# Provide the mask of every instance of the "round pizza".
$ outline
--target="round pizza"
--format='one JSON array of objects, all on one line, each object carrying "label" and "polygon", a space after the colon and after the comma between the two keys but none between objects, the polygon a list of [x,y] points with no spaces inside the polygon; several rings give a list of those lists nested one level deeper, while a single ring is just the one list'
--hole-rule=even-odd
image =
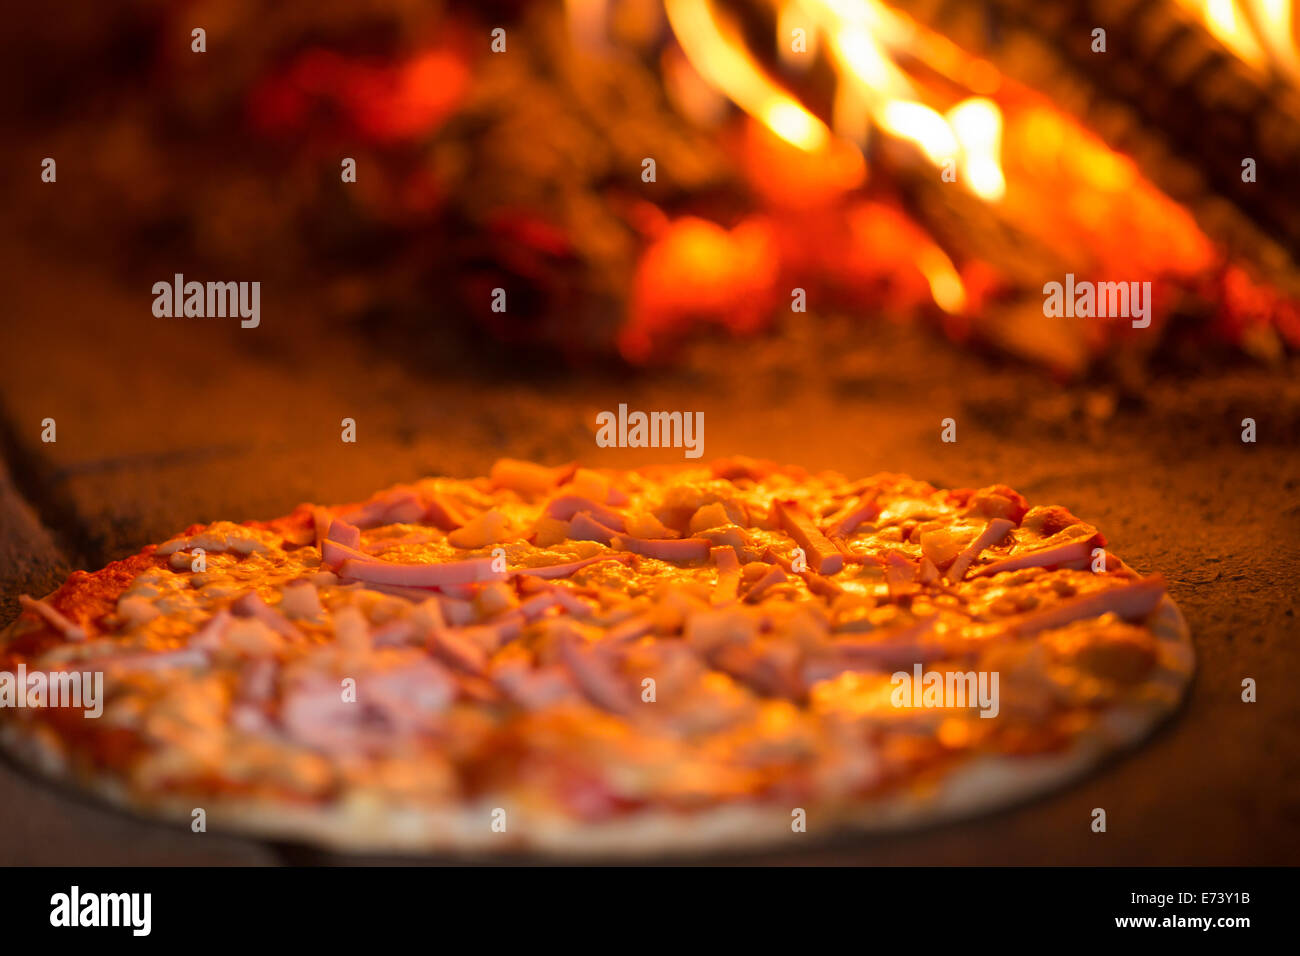
[{"label": "round pizza", "polygon": [[302,506],[278,521],[204,524],[94,573],[76,572],[50,597],[31,600],[0,640],[0,738],[13,755],[44,773],[148,816],[357,852],[560,852],[588,857],[748,848],[850,829],[884,831],[976,814],[1053,788],[1145,735],[1178,705],[1194,666],[1187,630],[1159,575],[1141,576],[1108,551],[1101,531],[1059,506],[1032,505],[1008,486],[946,490],[890,472],[860,480],[735,457],[699,465],[617,471],[500,460],[485,479],[425,478],[344,507]]}]

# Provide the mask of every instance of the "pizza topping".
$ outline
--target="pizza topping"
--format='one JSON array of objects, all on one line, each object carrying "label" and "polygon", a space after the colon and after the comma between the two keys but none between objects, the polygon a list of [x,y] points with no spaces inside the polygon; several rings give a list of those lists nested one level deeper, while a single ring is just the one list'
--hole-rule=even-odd
[{"label": "pizza topping", "polygon": [[1074,562],[1087,562],[1098,539],[1094,536],[1072,542],[1039,549],[994,561],[975,570],[973,575],[992,575],[1028,567],[1051,567],[1070,564]]},{"label": "pizza topping", "polygon": [[504,577],[504,573],[493,570],[491,558],[470,559],[446,564],[406,564],[367,559],[347,558],[339,568],[340,577],[369,583],[392,584],[413,587],[438,587],[494,580]]},{"label": "pizza topping", "polygon": [[1007,626],[1021,637],[1029,636],[1047,629],[1059,627],[1080,619],[1096,617],[1108,613],[1114,613],[1125,619],[1140,620],[1155,610],[1165,592],[1164,580],[1159,574],[1128,584],[1065,600],[1053,607],[1031,613],[1010,621]]},{"label": "pizza topping", "polygon": [[617,513],[590,499],[575,495],[561,495],[548,502],[544,509],[544,514],[550,518],[568,521],[580,512],[586,512],[594,521],[620,532],[625,530],[624,518]]},{"label": "pizza topping", "polygon": [[[103,663],[110,677],[111,725],[140,751],[122,772],[131,785],[202,793],[211,780],[321,801],[355,791],[424,806],[496,791],[595,819],[651,806],[681,808],[837,795],[847,800],[922,783],[965,754],[1054,752],[1070,745],[1062,726],[1087,726],[1100,707],[1139,695],[1161,662],[1162,647],[1146,622],[1165,596],[1162,578],[1136,579],[1112,558],[1105,573],[1087,571],[1102,535],[1061,507],[1034,507],[1006,486],[946,492],[896,474],[861,481],[736,459],[707,466],[620,473],[502,460],[486,481],[424,480],[343,508],[302,507],[284,522],[248,527],[223,522],[189,530],[120,576],[109,603],[92,614],[24,598],[24,606],[66,642],[86,638],[65,614],[102,625],[102,640],[48,647],[42,662]],[[1001,720],[984,721],[972,708],[900,708],[890,701],[892,674],[916,667],[1004,674]],[[192,571],[196,548],[207,550],[206,571]]]},{"label": "pizza topping", "polygon": [[277,536],[270,532],[258,530],[226,521],[221,521],[213,524],[197,534],[175,538],[159,546],[157,554],[167,556],[178,551],[191,551],[200,548],[209,553],[220,553],[227,552],[244,555],[255,553],[269,553],[278,545]]},{"label": "pizza topping", "polygon": [[360,529],[340,519],[334,519],[330,523],[325,537],[330,540],[355,551],[360,549],[362,537]]},{"label": "pizza topping", "polygon": [[190,647],[155,653],[134,653],[99,655],[92,660],[96,667],[111,667],[134,671],[149,671],[173,668],[196,668],[209,664],[209,655],[200,648]]},{"label": "pizza topping", "polygon": [[19,595],[19,604],[24,610],[32,612],[45,621],[66,639],[72,641],[83,641],[87,638],[85,630],[75,625],[67,618],[44,601],[40,601],[33,599],[27,595]]},{"label": "pizza topping", "polygon": [[527,497],[538,497],[548,493],[559,484],[568,474],[572,474],[574,468],[550,468],[530,462],[513,459],[499,459],[491,468],[490,479],[494,487],[509,489]]},{"label": "pizza topping", "polygon": [[842,539],[855,532],[860,525],[877,517],[880,513],[880,509],[877,503],[878,493],[868,493],[860,496],[847,508],[843,516],[835,519],[825,532],[827,537],[831,540]]},{"label": "pizza topping", "polygon": [[314,618],[320,615],[322,610],[316,586],[311,581],[305,580],[286,585],[283,591],[280,606],[281,612],[290,619]]},{"label": "pizza topping", "polygon": [[710,548],[710,555],[718,570],[717,583],[713,591],[712,602],[716,605],[721,605],[736,601],[741,574],[741,569],[735,548],[728,546]]},{"label": "pizza topping", "polygon": [[895,550],[890,550],[884,554],[885,578],[891,600],[898,602],[904,602],[916,594],[919,589],[915,582],[919,567],[905,555]]},{"label": "pizza topping", "polygon": [[503,514],[496,510],[488,510],[479,514],[463,526],[449,533],[446,538],[452,545],[464,549],[476,549],[509,539],[510,535],[509,523]]},{"label": "pizza topping", "polygon": [[270,607],[254,592],[249,592],[238,599],[231,605],[231,610],[236,615],[255,619],[282,636],[293,637],[298,636],[298,629],[281,612]]},{"label": "pizza topping", "polygon": [[947,573],[948,580],[959,581],[964,579],[971,564],[985,549],[1001,541],[1014,526],[1011,520],[1003,518],[992,518],[970,545],[961,552],[953,562]]},{"label": "pizza topping", "polygon": [[128,592],[117,603],[117,613],[120,619],[130,628],[144,624],[162,615],[162,611],[146,597]]},{"label": "pizza topping", "polygon": [[553,579],[571,576],[576,572],[591,565],[606,561],[626,562],[627,556],[616,554],[605,554],[570,562],[549,565],[531,566],[520,569],[514,573],[518,575],[525,575],[543,579]]},{"label": "pizza topping", "polygon": [[786,573],[779,565],[773,565],[745,592],[744,600],[751,603],[761,600],[769,589],[788,580]]},{"label": "pizza topping", "polygon": [[625,715],[630,713],[635,695],[600,650],[583,648],[577,639],[567,639],[562,642],[562,658],[575,685],[597,706],[613,713]]},{"label": "pizza topping", "polygon": [[576,540],[589,540],[608,545],[615,536],[621,533],[614,528],[601,524],[592,517],[590,512],[578,512],[569,523],[566,537]]},{"label": "pizza topping", "polygon": [[772,507],[783,528],[804,551],[808,567],[819,574],[834,574],[843,568],[844,557],[800,508],[793,502],[776,501]]},{"label": "pizza topping", "polygon": [[611,544],[614,548],[665,561],[677,563],[701,562],[707,559],[714,543],[705,538],[690,538],[671,540],[641,539],[626,535],[618,535],[612,539]]},{"label": "pizza topping", "polygon": [[963,514],[976,515],[991,519],[996,518],[1009,521],[1014,525],[1020,524],[1028,510],[1027,502],[1021,495],[1004,485],[994,485],[975,492],[968,501]]}]

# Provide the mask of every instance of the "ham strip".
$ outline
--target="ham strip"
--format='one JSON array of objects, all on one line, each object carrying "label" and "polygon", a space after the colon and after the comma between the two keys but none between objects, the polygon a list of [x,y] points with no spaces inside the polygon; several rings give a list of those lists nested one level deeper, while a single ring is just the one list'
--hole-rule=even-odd
[{"label": "ham strip", "polygon": [[354,510],[349,511],[340,516],[343,520],[362,528],[368,528],[379,524],[389,505],[389,497],[382,497],[372,499]]},{"label": "ham strip", "polygon": [[612,539],[611,545],[618,549],[674,563],[702,562],[708,559],[713,544],[708,538],[650,539],[637,538],[625,535],[618,535]]},{"label": "ham strip", "polygon": [[367,589],[417,602],[422,602],[431,598],[439,597],[439,593],[431,589],[372,583],[368,583]]},{"label": "ham strip", "polygon": [[405,564],[368,559],[347,558],[340,567],[340,576],[369,583],[401,585],[415,587],[439,587],[445,585],[459,585],[477,582],[503,580],[507,574],[491,570],[493,558],[480,558],[444,564]]},{"label": "ham strip", "polygon": [[371,635],[372,644],[376,647],[395,646],[405,646],[416,631],[414,625],[409,619],[398,619],[387,623],[376,629],[372,630]]},{"label": "ham strip", "polygon": [[376,560],[372,556],[354,548],[327,537],[322,542],[321,547],[323,564],[336,572],[346,560],[353,559],[368,561]]},{"label": "ham strip", "polygon": [[325,538],[354,550],[359,550],[361,543],[361,532],[359,528],[340,519],[335,519],[330,522]]},{"label": "ham strip", "polygon": [[[477,676],[485,676],[488,660],[487,653],[481,645],[464,636],[463,632],[449,628],[440,603],[434,599],[423,604],[411,616],[423,624],[425,644],[427,650],[458,671]],[[420,626],[419,622],[412,626]]]},{"label": "ham strip", "polygon": [[19,603],[22,608],[35,614],[57,631],[66,639],[70,641],[85,641],[87,636],[84,629],[76,625],[69,619],[46,602],[36,600],[25,594],[19,596]]},{"label": "ham strip", "polygon": [[135,671],[174,668],[198,667],[207,665],[209,661],[207,652],[198,647],[190,646],[169,651],[133,653],[96,657],[84,661],[82,665],[109,666],[123,666]]},{"label": "ham strip", "polygon": [[297,636],[299,630],[281,612],[268,606],[255,592],[247,592],[231,604],[231,610],[235,615],[257,619],[275,632],[287,637]]},{"label": "ham strip", "polygon": [[327,535],[328,530],[333,520],[328,510],[318,506],[312,506],[311,512],[314,529],[314,543],[319,548]]},{"label": "ham strip", "polygon": [[489,623],[461,628],[456,633],[473,642],[490,654],[494,653],[507,643],[520,635],[526,620],[517,608],[500,616]]},{"label": "ham strip", "polygon": [[445,531],[452,531],[464,526],[468,521],[459,510],[454,503],[442,496],[435,493],[428,496],[426,504],[425,520]]},{"label": "ham strip", "polygon": [[561,495],[548,502],[543,512],[546,516],[560,520],[569,521],[580,512],[587,512],[593,519],[601,524],[620,532],[625,530],[624,518],[616,512],[588,498],[576,495]]},{"label": "ham strip", "polygon": [[1031,636],[1045,630],[1064,626],[1075,621],[1096,617],[1112,612],[1127,620],[1141,620],[1154,611],[1164,597],[1166,584],[1162,575],[1157,574],[1124,586],[1068,599],[1053,607],[1018,616],[1006,622],[1006,626],[1019,636]]},{"label": "ham strip", "polygon": [[918,582],[924,584],[936,584],[940,579],[940,574],[936,565],[927,557],[923,557],[919,563],[917,577]]},{"label": "ham strip", "polygon": [[565,640],[562,646],[561,655],[568,671],[574,682],[586,697],[599,707],[616,714],[625,715],[630,714],[632,706],[630,689],[603,656],[598,652],[581,648],[577,640]]},{"label": "ham strip", "polygon": [[824,575],[836,573],[843,568],[844,557],[828,538],[816,527],[808,517],[795,503],[776,501],[772,506],[781,525],[804,551],[809,569]]},{"label": "ham strip", "polygon": [[916,581],[918,566],[898,551],[888,551],[884,559],[885,577],[891,600],[898,601],[915,594],[918,589]]},{"label": "ham strip", "polygon": [[805,571],[801,575],[812,593],[833,599],[844,593],[843,588],[833,580],[811,571]]},{"label": "ham strip", "polygon": [[951,650],[932,640],[927,640],[938,620],[938,615],[932,615],[872,639],[843,639],[833,641],[805,666],[804,677],[810,682],[830,678],[848,670],[876,670],[891,671],[910,666],[915,663],[951,655]]},{"label": "ham strip", "polygon": [[554,705],[562,701],[578,700],[578,693],[567,669],[559,664],[530,670],[525,668],[505,667],[494,670],[492,677],[494,685],[499,688],[516,704],[526,710],[540,710]]},{"label": "ham strip", "polygon": [[785,571],[778,565],[773,565],[769,571],[765,574],[749,589],[744,598],[747,603],[759,600],[767,590],[776,585],[787,581],[788,577]]},{"label": "ham strip", "polygon": [[485,676],[489,656],[482,646],[468,639],[458,632],[446,629],[438,630],[434,629],[427,637],[427,648],[450,666],[460,671],[477,676]]},{"label": "ham strip", "polygon": [[426,518],[428,507],[414,491],[406,490],[393,495],[387,503],[378,522],[379,524],[410,523],[418,522]]},{"label": "ham strip", "polygon": [[373,583],[366,583],[366,589],[406,599],[419,604],[432,600],[438,604],[441,612],[451,626],[462,626],[477,619],[477,613],[469,600],[451,596],[446,591],[423,588]]},{"label": "ham strip", "polygon": [[594,608],[586,601],[573,594],[567,588],[557,587],[553,591],[557,605],[561,606],[572,616],[579,618],[588,618],[594,613]]},{"label": "ham strip", "polygon": [[652,615],[646,614],[630,618],[617,624],[606,632],[605,641],[612,644],[634,641],[652,632],[654,628],[654,619]]},{"label": "ham strip", "polygon": [[732,642],[720,646],[709,655],[709,661],[712,666],[734,678],[761,695],[793,699],[799,699],[805,692],[801,662],[796,656],[781,656],[771,650],[765,652],[757,650],[753,645]]},{"label": "ham strip", "polygon": [[1090,558],[1093,547],[1097,545],[1097,535],[1087,539],[1025,553],[993,562],[977,569],[969,575],[973,577],[988,575],[1029,567],[1052,567],[1076,561],[1086,561]]},{"label": "ham strip", "polygon": [[191,638],[189,642],[191,646],[207,650],[212,650],[221,646],[226,628],[233,617],[229,610],[223,608],[210,618]]},{"label": "ham strip", "polygon": [[860,497],[848,514],[831,525],[825,532],[828,539],[843,539],[855,532],[858,526],[864,522],[876,518],[881,511],[877,501],[878,492],[871,492]]},{"label": "ham strip", "polygon": [[558,602],[554,593],[548,590],[537,594],[521,602],[517,609],[528,620],[532,620],[540,616],[550,608],[556,606]]},{"label": "ham strip", "polygon": [[971,564],[984,549],[1002,540],[1015,524],[1009,520],[1002,518],[994,518],[989,521],[981,532],[968,547],[959,554],[948,570],[947,576],[950,581],[960,581],[964,579]]},{"label": "ham strip", "polygon": [[741,572],[738,557],[734,547],[724,546],[711,549],[710,555],[718,569],[718,580],[711,602],[716,607],[736,601]]},{"label": "ham strip", "polygon": [[586,540],[595,541],[608,545],[613,537],[619,534],[619,529],[612,528],[595,520],[589,512],[579,512],[570,520],[568,536],[572,540]]},{"label": "ham strip", "polygon": [[792,562],[769,547],[764,554],[764,560],[777,564],[788,574],[798,574],[805,582],[811,592],[818,595],[833,598],[843,593],[843,588],[831,579],[810,570],[799,572],[794,572]]},{"label": "ham strip", "polygon": [[599,555],[582,560],[554,565],[520,568],[510,573],[517,576],[529,576],[542,579],[551,579],[569,576],[578,570],[589,565],[602,561],[614,560],[626,562],[628,558],[622,555],[613,554],[609,555]]}]

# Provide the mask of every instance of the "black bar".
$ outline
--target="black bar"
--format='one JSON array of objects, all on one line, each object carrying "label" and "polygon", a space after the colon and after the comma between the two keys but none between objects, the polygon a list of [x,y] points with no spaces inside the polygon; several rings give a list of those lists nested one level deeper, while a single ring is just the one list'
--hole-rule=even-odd
[{"label": "black bar", "polygon": [[[134,943],[146,940],[245,946],[262,939],[292,941],[295,946],[409,937],[440,949],[467,933],[495,951],[512,936],[533,947],[561,943],[608,948],[639,938],[682,947],[705,926],[712,936],[772,944],[788,936],[804,948],[848,934],[866,949],[883,941],[914,942],[922,952],[931,943],[985,944],[1014,940],[1057,945],[1081,938],[1184,941],[1194,935],[1229,944],[1254,930],[1282,930],[1291,922],[1296,870],[1255,868],[822,868],[550,868],[466,867],[199,869],[9,869],[0,907],[7,944],[23,940]],[[78,920],[118,907],[118,926],[51,926],[52,919],[71,922],[71,887],[78,887]],[[125,897],[110,899],[101,911],[101,894],[150,894],[146,936],[142,895],[137,908],[127,909]]]}]

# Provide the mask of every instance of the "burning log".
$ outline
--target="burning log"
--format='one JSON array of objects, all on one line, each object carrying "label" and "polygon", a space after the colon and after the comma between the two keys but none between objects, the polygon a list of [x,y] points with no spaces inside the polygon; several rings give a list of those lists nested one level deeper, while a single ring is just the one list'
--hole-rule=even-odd
[{"label": "burning log", "polygon": [[[702,326],[753,336],[788,309],[934,319],[954,340],[981,339],[1072,375],[1082,373],[1123,336],[1126,355],[1151,351],[1167,334],[1204,331],[1266,357],[1300,341],[1294,249],[1300,223],[1284,174],[1300,154],[1292,91],[1281,81],[1242,76],[1245,66],[1167,4],[1091,0],[1072,11],[1057,3],[995,2],[667,0],[654,16],[626,24],[602,3],[493,6],[512,38],[507,55],[489,53],[481,13],[462,5],[420,11],[391,0],[359,12],[332,0],[316,7],[228,17],[222,70],[204,70],[170,45],[180,29],[172,11],[141,15],[139,43],[157,46],[156,69],[171,79],[142,96],[119,88],[120,112],[88,124],[59,148],[88,156],[68,208],[122,224],[124,260],[165,255],[247,269],[298,295],[316,286],[328,319],[365,324],[368,338],[425,364],[506,350],[583,361],[649,363]],[[1152,280],[1157,306],[1155,334],[1128,336],[1120,322],[1043,323],[1041,288],[1072,273],[1093,281]],[[1092,19],[1109,27],[1105,57],[1088,49]],[[1259,185],[1240,181],[1241,152],[1256,158]],[[236,163],[219,150],[234,128],[244,147]],[[202,171],[202,205],[180,169]],[[120,190],[124,169],[149,189]],[[786,42],[792,25],[805,33],[801,51]],[[347,156],[356,175],[340,182],[338,162]]]},{"label": "burning log", "polygon": [[[941,30],[970,53],[990,59],[1003,74],[1051,97],[1056,106],[1074,115],[1115,150],[1133,157],[1145,175],[1173,199],[1189,207],[1204,230],[1258,268],[1274,284],[1294,297],[1300,288],[1297,252],[1300,248],[1300,191],[1293,184],[1293,172],[1300,163],[1300,95],[1293,83],[1269,68],[1262,47],[1254,63],[1243,62],[1187,11],[1197,4],[1132,0],[1088,0],[1063,4],[1057,0],[992,0],[978,4],[952,0],[890,0],[930,29]],[[1293,63],[1296,43],[1288,24],[1262,24],[1261,34],[1274,37]],[[1247,39],[1251,28],[1244,23],[1222,26]],[[1104,29],[1104,51],[1096,50],[1095,29]],[[1255,167],[1244,176],[1243,161],[1252,158]]]}]

